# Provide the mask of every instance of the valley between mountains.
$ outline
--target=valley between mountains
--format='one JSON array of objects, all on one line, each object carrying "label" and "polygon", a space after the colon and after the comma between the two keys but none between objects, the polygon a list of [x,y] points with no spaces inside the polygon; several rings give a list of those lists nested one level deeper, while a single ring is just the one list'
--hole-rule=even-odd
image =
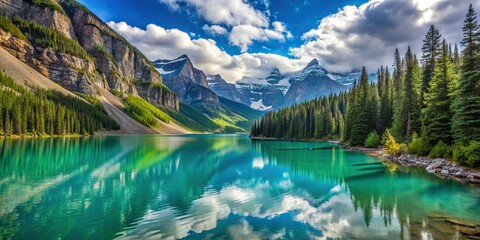
[{"label": "valley between mountains", "polygon": [[[53,104],[50,111],[66,113],[58,117],[47,118],[40,116],[45,113],[35,111],[35,103],[27,104],[27,111],[21,111],[25,104],[6,106],[1,113],[5,119],[0,134],[6,136],[34,136],[106,133],[123,134],[143,134],[228,133],[249,132],[252,124],[266,112],[334,93],[346,92],[360,73],[342,74],[329,73],[314,59],[300,72],[282,73],[275,67],[270,75],[259,79],[243,79],[233,84],[228,82],[219,75],[208,75],[195,67],[187,54],[174,59],[147,59],[144,54],[117,33],[84,6],[73,0],[45,1],[21,0],[0,0],[0,32],[1,60],[0,67],[4,72],[0,83],[6,99],[13,99],[19,96],[8,93],[17,87],[33,97],[44,94],[48,104]],[[99,116],[78,117],[82,115],[90,115],[90,107],[99,108],[103,117],[117,124],[104,124],[92,119]],[[55,99],[57,95],[69,96],[68,100]],[[83,102],[69,105],[62,102]],[[88,103],[79,109],[77,104]]]}]

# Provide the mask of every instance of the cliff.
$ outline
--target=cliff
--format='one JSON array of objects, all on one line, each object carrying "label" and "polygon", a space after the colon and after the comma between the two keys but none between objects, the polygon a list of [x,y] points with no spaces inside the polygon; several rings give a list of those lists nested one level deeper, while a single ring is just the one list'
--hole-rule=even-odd
[{"label": "cliff", "polygon": [[33,30],[35,34],[40,34],[44,31],[58,38],[72,46],[79,43],[80,52],[85,50],[86,54],[73,54],[67,51],[62,51],[51,46],[42,46],[32,39],[34,34],[25,34],[26,39],[0,29],[0,46],[50,79],[71,91],[96,95],[98,94],[97,87],[108,90],[116,89],[122,92],[141,96],[156,105],[178,110],[179,101],[176,96],[162,87],[162,78],[147,58],[86,8],[72,0],[44,1],[49,4],[35,2],[31,0],[0,0],[0,14],[16,21],[21,21],[23,25],[29,25],[22,32]]}]

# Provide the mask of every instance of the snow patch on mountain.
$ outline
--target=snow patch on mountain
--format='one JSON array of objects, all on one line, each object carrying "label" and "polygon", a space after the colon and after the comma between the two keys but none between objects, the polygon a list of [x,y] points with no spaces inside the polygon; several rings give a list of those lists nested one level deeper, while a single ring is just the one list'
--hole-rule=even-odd
[{"label": "snow patch on mountain", "polygon": [[263,103],[263,99],[259,99],[258,101],[252,101],[250,105],[251,108],[262,111],[268,111],[272,109],[274,107],[272,106],[265,106]]}]

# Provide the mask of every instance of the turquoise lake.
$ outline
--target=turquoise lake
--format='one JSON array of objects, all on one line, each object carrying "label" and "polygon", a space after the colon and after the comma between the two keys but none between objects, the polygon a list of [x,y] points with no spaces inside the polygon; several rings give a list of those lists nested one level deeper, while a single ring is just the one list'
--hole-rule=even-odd
[{"label": "turquoise lake", "polygon": [[466,239],[449,220],[480,224],[480,188],[438,178],[419,168],[401,167],[362,153],[349,151],[328,143],[273,141],[252,141],[245,135],[207,135],[153,136],[101,136],[81,138],[21,139],[0,139],[0,239],[252,239]]}]

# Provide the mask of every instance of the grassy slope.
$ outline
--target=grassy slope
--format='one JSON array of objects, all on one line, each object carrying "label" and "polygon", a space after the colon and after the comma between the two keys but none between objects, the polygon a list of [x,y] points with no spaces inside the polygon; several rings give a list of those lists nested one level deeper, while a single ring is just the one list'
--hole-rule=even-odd
[{"label": "grassy slope", "polygon": [[220,106],[210,106],[200,105],[190,106],[183,103],[180,104],[180,111],[176,111],[169,109],[166,110],[167,112],[174,121],[187,128],[195,132],[216,132],[227,133],[248,132],[253,121],[260,118],[264,113],[260,111],[252,109],[244,105],[224,98],[220,98]]}]

